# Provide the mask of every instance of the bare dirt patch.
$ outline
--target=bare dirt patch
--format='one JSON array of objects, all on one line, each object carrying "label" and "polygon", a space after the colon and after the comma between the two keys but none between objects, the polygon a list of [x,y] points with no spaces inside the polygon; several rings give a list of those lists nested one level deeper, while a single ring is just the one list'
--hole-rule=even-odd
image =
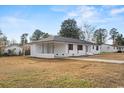
[{"label": "bare dirt patch", "polygon": [[81,61],[62,59],[43,59],[24,57],[1,57],[0,60],[0,87],[124,87],[124,64],[116,64],[92,62],[85,61]]}]

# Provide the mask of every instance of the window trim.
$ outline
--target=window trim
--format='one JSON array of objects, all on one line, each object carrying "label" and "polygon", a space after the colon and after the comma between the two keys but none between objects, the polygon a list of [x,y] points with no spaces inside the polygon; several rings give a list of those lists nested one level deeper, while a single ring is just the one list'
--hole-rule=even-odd
[{"label": "window trim", "polygon": [[[79,50],[79,51],[82,50],[83,50],[83,45],[77,45],[77,50]],[[79,47],[80,46],[82,47]],[[81,48],[82,49],[80,49],[80,48]]]},{"label": "window trim", "polygon": [[96,48],[97,52],[99,50],[99,46],[97,44]]},{"label": "window trim", "polygon": [[[68,45],[68,50],[73,50],[73,44],[69,44]],[[69,46],[71,45],[71,47]]]}]

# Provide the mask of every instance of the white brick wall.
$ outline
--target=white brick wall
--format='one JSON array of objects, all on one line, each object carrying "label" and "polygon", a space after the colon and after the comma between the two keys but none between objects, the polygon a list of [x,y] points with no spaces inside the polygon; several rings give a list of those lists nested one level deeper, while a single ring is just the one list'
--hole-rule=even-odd
[{"label": "white brick wall", "polygon": [[[100,47],[98,51],[97,52],[96,47],[95,45],[93,50],[92,46],[93,47],[92,45],[79,44],[73,43],[54,43],[54,52],[55,53],[51,54],[45,52],[43,53],[41,52],[42,46],[40,46],[37,44],[32,44],[31,47],[31,56],[38,57],[42,57],[47,58],[51,57],[52,58],[57,57],[61,57],[76,56],[89,55],[98,54],[100,51]],[[68,44],[73,44],[73,50],[68,50]],[[78,45],[83,45],[83,50],[77,50]],[[86,54],[86,46],[88,46],[88,51]],[[41,43],[40,45],[42,45]]]}]

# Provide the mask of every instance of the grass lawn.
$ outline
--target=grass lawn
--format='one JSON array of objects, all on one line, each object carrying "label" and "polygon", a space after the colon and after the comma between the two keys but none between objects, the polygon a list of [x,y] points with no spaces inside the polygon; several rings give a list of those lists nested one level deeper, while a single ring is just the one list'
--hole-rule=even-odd
[{"label": "grass lawn", "polygon": [[17,88],[15,87],[22,88],[28,88],[32,87],[36,88],[45,87],[52,88],[50,87],[59,88],[57,87],[62,88],[68,87],[70,88],[77,87],[101,87],[124,87],[124,64],[113,64],[107,63],[91,62],[77,61],[73,60],[61,59],[41,59],[25,57],[1,57],[0,60],[0,87],[12,87]]},{"label": "grass lawn", "polygon": [[124,62],[124,53],[105,53],[98,55],[90,56],[87,58],[97,58],[104,59],[117,60],[123,60]]}]

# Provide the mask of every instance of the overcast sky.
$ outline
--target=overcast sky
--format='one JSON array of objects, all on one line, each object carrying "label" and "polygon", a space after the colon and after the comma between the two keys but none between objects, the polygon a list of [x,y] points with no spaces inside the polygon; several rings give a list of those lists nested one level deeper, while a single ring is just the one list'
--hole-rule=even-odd
[{"label": "overcast sky", "polygon": [[75,18],[75,19],[77,22],[79,27],[83,26],[84,23],[88,23],[94,26],[96,26],[96,28],[101,28],[99,27],[105,28],[108,30],[109,30],[114,27],[117,28],[120,33],[124,34],[124,29],[123,31],[124,25],[124,6],[77,6],[70,6],[72,5],[66,6],[59,6],[61,5],[55,6],[48,6],[44,5],[38,6],[23,6],[25,5],[17,6],[7,6],[1,5],[0,8],[0,28],[4,34],[8,37],[9,40],[14,39],[19,42],[21,34],[26,33],[24,32],[29,33],[29,37],[31,36],[35,29],[39,29],[44,32],[46,32],[50,34],[55,35],[59,32],[61,23],[63,22],[63,20],[70,18]]}]

